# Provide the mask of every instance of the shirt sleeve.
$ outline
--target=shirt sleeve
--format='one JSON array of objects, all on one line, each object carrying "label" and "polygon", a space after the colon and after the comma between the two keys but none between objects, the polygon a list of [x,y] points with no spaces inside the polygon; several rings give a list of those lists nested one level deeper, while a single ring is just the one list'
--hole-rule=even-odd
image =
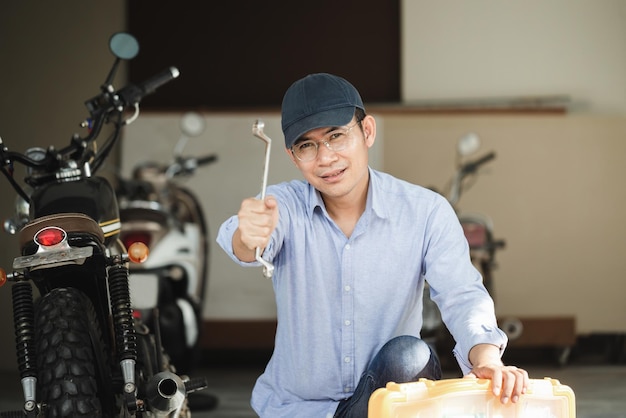
[{"label": "shirt sleeve", "polygon": [[454,355],[464,375],[472,369],[469,359],[469,351],[477,344],[491,344],[499,347],[501,356],[507,344],[507,335],[498,328],[493,300],[485,287],[480,273],[471,262],[468,244],[457,216],[452,207],[442,198],[437,208],[433,211],[428,227],[426,253],[424,259],[424,275],[430,286],[432,298],[439,308],[443,320],[456,342]]},{"label": "shirt sleeve", "polygon": [[241,261],[234,253],[232,242],[233,235],[238,226],[238,220],[237,216],[232,216],[221,225],[218,233],[216,241],[229,257],[238,264],[245,267],[252,267],[261,265],[258,261],[246,262]]},{"label": "shirt sleeve", "polygon": [[[238,217],[235,214],[223,222],[219,229],[216,241],[229,257],[238,264],[245,267],[257,267],[262,265],[258,261],[246,262],[241,261],[234,253],[232,242],[233,236],[238,227]],[[267,247],[265,249],[261,258],[271,262],[276,252],[276,237],[280,228],[280,224],[274,232]],[[268,186],[268,191],[276,188],[276,186]],[[276,195],[278,202],[280,208],[280,201]],[[279,218],[279,223],[281,222],[281,218]]]}]

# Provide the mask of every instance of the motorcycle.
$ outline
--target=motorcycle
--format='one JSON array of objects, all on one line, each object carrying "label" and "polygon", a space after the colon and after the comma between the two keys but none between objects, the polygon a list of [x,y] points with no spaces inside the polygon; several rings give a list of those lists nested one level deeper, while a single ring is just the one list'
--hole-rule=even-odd
[{"label": "motorcycle", "polygon": [[[116,58],[99,94],[85,102],[89,115],[80,125],[87,130],[84,135],[74,134],[66,148],[30,148],[23,153],[12,151],[0,140],[0,169],[17,193],[15,216],[4,223],[7,232],[17,233],[21,255],[15,258],[11,272],[0,270],[0,284],[11,283],[17,358],[24,398],[23,410],[2,412],[4,417],[190,417],[187,395],[208,386],[205,378],[192,379],[185,375],[179,375],[163,347],[159,327],[150,328],[135,315],[131,306],[128,278],[129,263],[145,261],[149,252],[146,246],[138,242],[126,247],[121,241],[118,203],[112,186],[106,178],[95,175],[119,140],[123,127],[133,122],[139,115],[139,104],[141,99],[180,75],[174,66],[143,82],[115,90],[112,83],[120,61],[135,58],[140,47],[131,34],[119,33],[110,37],[109,48]],[[95,142],[106,125],[113,131],[99,149]],[[23,184],[13,177],[16,162],[26,168]],[[33,283],[39,295],[33,298]]]},{"label": "motorcycle", "polygon": [[[184,157],[182,152],[188,140],[204,132],[204,120],[201,115],[191,112],[183,115],[180,125],[182,133],[174,149],[174,160],[168,164],[151,161],[138,163],[133,169],[131,178],[120,178],[116,194],[120,205],[121,241],[127,245],[141,241],[150,248],[151,255],[144,263],[131,265],[129,278],[131,298],[134,310],[146,323],[160,328],[164,347],[179,371],[186,372],[192,369],[198,359],[203,307],[208,271],[208,227],[200,202],[193,192],[181,184],[180,180],[192,176],[198,168],[215,162],[218,157],[214,154],[198,157]],[[152,312],[156,307],[160,313],[156,325]]]},{"label": "motorcycle", "polygon": [[[473,159],[467,158],[480,149],[480,139],[476,134],[470,133],[460,138],[457,143],[456,156],[456,170],[450,182],[449,188],[444,195],[455,210],[462,227],[470,248],[470,258],[482,275],[484,284],[487,290],[493,297],[494,293],[493,282],[493,271],[496,266],[495,254],[498,249],[504,248],[505,241],[494,237],[492,220],[486,215],[478,213],[468,213],[460,211],[458,203],[462,195],[483,166],[495,158],[495,152],[489,152]],[[450,353],[447,349],[454,344],[442,320],[440,313],[436,305],[430,298],[430,292],[427,282],[424,290],[423,305],[424,303],[422,336],[437,348],[437,351]],[[511,323],[504,330],[510,337],[522,331],[514,328],[515,324]]]},{"label": "motorcycle", "polygon": [[480,138],[474,134],[468,134],[460,139],[457,148],[457,170],[453,179],[447,196],[448,200],[455,209],[460,222],[462,226],[470,248],[470,257],[477,266],[482,275],[485,286],[493,298],[493,270],[496,266],[495,255],[497,250],[505,247],[505,241],[501,239],[495,239],[493,232],[493,222],[488,216],[478,213],[466,213],[459,210],[458,203],[462,194],[467,187],[467,182],[476,174],[483,165],[495,159],[495,152],[490,152],[472,160],[464,160],[464,158],[476,152],[480,146]]}]

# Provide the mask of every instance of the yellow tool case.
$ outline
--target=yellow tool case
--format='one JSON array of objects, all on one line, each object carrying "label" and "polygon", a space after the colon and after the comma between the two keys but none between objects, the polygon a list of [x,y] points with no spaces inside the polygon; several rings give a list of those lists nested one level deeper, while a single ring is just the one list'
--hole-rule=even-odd
[{"label": "yellow tool case", "polygon": [[531,379],[527,392],[515,403],[509,402],[503,405],[498,397],[494,396],[491,390],[491,380],[471,378],[446,379],[436,381],[424,379],[414,382],[400,384],[391,382],[384,388],[377,389],[369,399],[368,418],[541,418],[575,418],[575,397],[571,388],[561,384],[557,379],[546,378],[542,379]]}]

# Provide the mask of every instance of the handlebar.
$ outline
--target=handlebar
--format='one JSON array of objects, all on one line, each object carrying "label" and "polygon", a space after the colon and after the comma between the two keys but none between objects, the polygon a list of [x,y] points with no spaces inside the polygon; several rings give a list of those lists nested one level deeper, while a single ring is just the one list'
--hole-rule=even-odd
[{"label": "handlebar", "polygon": [[197,158],[193,157],[182,158],[177,158],[175,162],[166,167],[163,172],[165,173],[166,178],[172,178],[178,176],[188,175],[193,174],[198,167],[210,164],[218,160],[217,154],[210,154],[205,156]]},{"label": "handlebar", "polygon": [[157,88],[178,77],[180,74],[179,70],[175,67],[170,67],[159,73],[147,80],[137,85],[130,85],[120,90],[118,94],[126,105],[131,105],[139,102],[146,96],[155,92]]},{"label": "handlebar", "polygon": [[217,154],[210,154],[200,157],[190,157],[184,158],[180,157],[170,164],[161,164],[154,162],[145,162],[135,167],[131,178],[118,177],[118,196],[123,196],[129,200],[153,200],[154,196],[148,197],[151,193],[155,193],[160,196],[158,200],[168,198],[161,196],[164,191],[169,188],[168,184],[172,182],[175,177],[192,176],[199,167],[213,163],[218,159]]},{"label": "handlebar", "polygon": [[210,164],[216,161],[217,161],[217,155],[215,154],[211,154],[206,156],[198,158],[196,161],[198,166],[201,166]]},{"label": "handlebar", "polygon": [[[110,93],[108,88],[103,86],[103,94],[84,102],[92,117],[83,124],[90,129],[88,136],[82,138],[77,135],[73,136],[70,145],[60,150],[56,150],[52,147],[49,148],[44,158],[35,160],[22,153],[10,151],[4,146],[0,147],[0,153],[2,157],[2,164],[7,165],[13,162],[17,162],[32,168],[42,168],[52,163],[61,161],[78,151],[85,149],[89,143],[97,137],[108,116],[115,111],[120,113],[126,108],[137,104],[144,97],[155,92],[157,88],[178,77],[180,73],[176,67],[170,67],[164,71],[139,84],[126,86],[116,93]],[[3,145],[1,139],[0,145]]]},{"label": "handlebar", "polygon": [[460,172],[466,174],[470,174],[474,172],[482,165],[494,159],[496,155],[495,152],[491,152],[474,161],[466,163],[461,167]]},{"label": "handlebar", "polygon": [[[110,82],[112,73],[101,88],[101,94],[84,102],[90,116],[80,125],[88,129],[88,133],[83,138],[78,134],[73,135],[69,145],[60,149],[50,146],[34,158],[27,153],[22,153],[8,150],[0,138],[0,172],[7,178],[11,185],[21,197],[28,201],[28,195],[22,187],[13,178],[15,162],[35,170],[24,180],[28,185],[35,186],[56,180],[60,172],[70,170],[62,175],[80,176],[83,169],[87,170],[85,174],[91,175],[95,173],[107,157],[120,136],[122,127],[134,121],[139,113],[139,102],[146,96],[155,92],[157,88],[178,77],[180,73],[176,67],[170,67],[143,82],[126,86],[116,92]],[[103,127],[106,123],[112,123],[115,127],[113,132],[103,146],[96,151],[90,145],[97,139]],[[134,108],[135,114],[129,118],[124,119],[124,111],[129,108]],[[117,60],[113,67],[112,74],[116,68]],[[203,160],[202,164],[208,163]]]},{"label": "handlebar", "polygon": [[448,200],[454,207],[458,202],[462,193],[462,184],[465,177],[475,172],[482,165],[494,159],[496,155],[494,151],[489,153],[473,161],[468,162],[460,166],[451,184],[448,199]]}]

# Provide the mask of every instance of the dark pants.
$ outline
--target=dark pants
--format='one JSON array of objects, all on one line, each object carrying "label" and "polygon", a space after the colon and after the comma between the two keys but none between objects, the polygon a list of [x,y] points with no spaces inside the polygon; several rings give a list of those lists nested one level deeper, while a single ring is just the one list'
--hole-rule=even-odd
[{"label": "dark pants", "polygon": [[420,378],[435,380],[441,379],[442,373],[440,363],[436,354],[427,343],[417,337],[409,336],[399,336],[387,342],[379,351],[361,377],[352,397],[341,401],[334,416],[336,418],[367,418],[369,397],[376,389],[385,387],[388,382],[404,383],[418,380]]}]

